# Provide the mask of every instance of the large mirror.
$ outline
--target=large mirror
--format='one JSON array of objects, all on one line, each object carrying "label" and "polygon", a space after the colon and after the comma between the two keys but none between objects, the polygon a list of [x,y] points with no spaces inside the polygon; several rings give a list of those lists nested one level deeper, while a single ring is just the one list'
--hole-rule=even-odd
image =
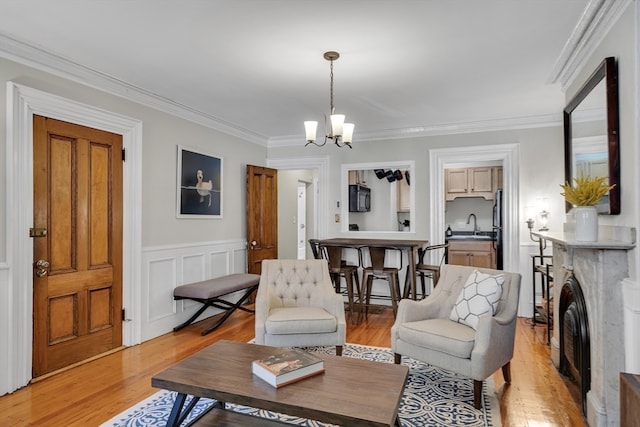
[{"label": "large mirror", "polygon": [[[581,176],[604,176],[608,178],[608,183],[615,186],[602,200],[597,207],[599,214],[620,214],[620,170],[619,151],[617,66],[614,57],[608,57],[599,66],[564,109],[565,177],[567,182],[572,182],[574,178]],[[568,203],[565,210],[569,211],[573,206]]]},{"label": "large mirror", "polygon": [[415,210],[414,206],[415,194],[413,182],[414,161],[401,161],[397,162],[364,163],[343,164],[341,174],[341,204],[342,232],[367,232],[371,233],[390,232],[410,232],[414,230]]}]

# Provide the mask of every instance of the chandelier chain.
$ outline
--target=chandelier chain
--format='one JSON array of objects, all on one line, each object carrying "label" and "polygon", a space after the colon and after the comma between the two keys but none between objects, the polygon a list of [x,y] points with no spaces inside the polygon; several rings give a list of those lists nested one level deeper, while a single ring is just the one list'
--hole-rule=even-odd
[{"label": "chandelier chain", "polygon": [[333,63],[333,59],[330,62],[330,114],[334,114],[335,113],[333,89],[334,83]]}]

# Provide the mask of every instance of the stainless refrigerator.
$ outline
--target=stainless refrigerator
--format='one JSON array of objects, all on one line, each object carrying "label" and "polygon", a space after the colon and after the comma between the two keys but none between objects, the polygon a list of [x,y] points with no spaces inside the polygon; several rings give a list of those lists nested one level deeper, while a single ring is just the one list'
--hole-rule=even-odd
[{"label": "stainless refrigerator", "polygon": [[495,202],[493,208],[493,224],[492,228],[495,233],[494,247],[496,252],[496,269],[501,270],[503,269],[503,231],[504,214],[503,193],[503,189],[497,189],[495,195]]}]

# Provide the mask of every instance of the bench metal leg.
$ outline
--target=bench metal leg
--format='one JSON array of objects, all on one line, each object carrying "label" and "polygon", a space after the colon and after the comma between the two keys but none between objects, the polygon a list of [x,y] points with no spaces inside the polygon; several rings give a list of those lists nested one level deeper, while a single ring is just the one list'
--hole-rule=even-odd
[{"label": "bench metal leg", "polygon": [[226,309],[226,313],[215,323],[201,332],[202,336],[206,335],[214,330],[218,327],[237,309],[249,312],[254,313],[255,311],[241,306],[251,295],[257,288],[257,284],[256,286],[249,288],[243,296],[234,304],[228,302],[223,300],[215,301],[212,305],[218,308],[225,309],[215,304],[217,303],[221,303],[225,305],[230,306]]},{"label": "bench metal leg", "polygon": [[254,285],[247,289],[244,295],[235,304],[217,297],[206,300],[187,298],[175,298],[178,299],[188,299],[202,303],[202,307],[192,316],[187,321],[173,328],[174,332],[184,328],[194,322],[207,308],[212,307],[220,309],[225,311],[225,314],[212,326],[202,331],[200,335],[206,335],[218,327],[237,309],[251,313],[255,311],[241,306],[257,289],[259,285]]},{"label": "bench metal leg", "polygon": [[204,305],[193,315],[193,316],[183,323],[173,328],[174,332],[184,328],[185,327],[189,325],[199,317],[205,310],[211,306],[210,302],[199,301]]}]

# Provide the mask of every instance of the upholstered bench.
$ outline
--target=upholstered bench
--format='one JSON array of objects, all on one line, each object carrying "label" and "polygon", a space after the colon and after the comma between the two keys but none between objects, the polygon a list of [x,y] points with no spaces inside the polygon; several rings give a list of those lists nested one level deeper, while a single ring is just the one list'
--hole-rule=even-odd
[{"label": "upholstered bench", "polygon": [[[197,319],[207,308],[212,307],[224,310],[225,314],[211,326],[202,331],[201,334],[205,335],[217,328],[237,309],[252,313],[255,311],[241,306],[251,295],[257,289],[260,279],[260,275],[254,274],[232,274],[203,281],[179,286],[174,289],[174,300],[188,299],[202,303],[203,305],[194,315],[185,322],[174,328],[175,332],[189,325]],[[244,295],[235,303],[230,302],[220,298],[240,290],[245,290]]]}]

